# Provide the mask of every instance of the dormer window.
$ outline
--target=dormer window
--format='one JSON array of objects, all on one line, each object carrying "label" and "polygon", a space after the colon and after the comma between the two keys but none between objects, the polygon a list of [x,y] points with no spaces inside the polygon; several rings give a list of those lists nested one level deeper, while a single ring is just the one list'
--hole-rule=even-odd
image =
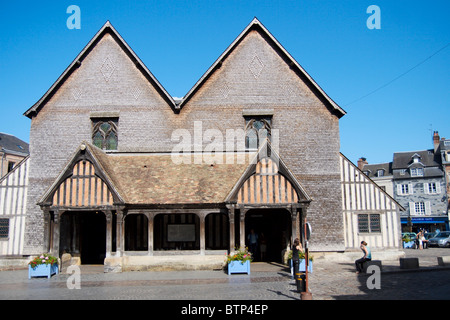
[{"label": "dormer window", "polygon": [[413,160],[413,163],[419,163],[421,158],[417,153],[412,156]]},{"label": "dormer window", "polygon": [[423,176],[423,168],[412,168],[410,169],[411,173],[411,177],[416,177]]},{"label": "dormer window", "polygon": [[377,177],[383,177],[384,175],[384,170],[382,169],[378,169],[377,172]]}]

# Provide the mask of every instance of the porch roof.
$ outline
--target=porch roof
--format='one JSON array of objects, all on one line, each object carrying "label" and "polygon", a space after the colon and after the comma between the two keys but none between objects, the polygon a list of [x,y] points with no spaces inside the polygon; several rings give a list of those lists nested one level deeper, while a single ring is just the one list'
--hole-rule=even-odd
[{"label": "porch roof", "polygon": [[[38,203],[42,206],[76,208],[90,208],[93,204],[102,205],[127,205],[140,207],[161,206],[222,205],[227,203],[270,204],[276,205],[299,202],[309,202],[311,199],[297,180],[267,142],[257,151],[241,153],[192,154],[174,155],[169,153],[159,154],[128,154],[108,153],[84,141],[57,178]],[[270,158],[276,162],[270,162],[270,177],[261,172],[261,164],[267,162],[266,150],[270,153]],[[245,194],[262,194],[261,198],[245,197],[241,190],[246,189]],[[256,175],[255,180],[248,179]]]},{"label": "porch roof", "polygon": [[203,160],[199,163],[195,163],[194,155],[190,155],[191,163],[176,163],[170,154],[121,155],[107,154],[95,147],[91,147],[93,153],[109,176],[126,204],[135,205],[159,204],[163,205],[178,204],[213,204],[224,203],[228,195],[248,166],[252,157],[248,154],[244,155],[243,161],[227,163],[225,159],[216,162]]}]

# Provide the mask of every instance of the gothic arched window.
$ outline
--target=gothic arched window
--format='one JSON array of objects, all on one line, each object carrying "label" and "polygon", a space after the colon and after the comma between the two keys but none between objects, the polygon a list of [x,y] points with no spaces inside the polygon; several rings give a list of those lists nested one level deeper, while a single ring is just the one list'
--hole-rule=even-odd
[{"label": "gothic arched window", "polygon": [[118,121],[117,117],[112,119],[93,119],[92,139],[93,144],[99,148],[105,150],[117,150],[118,146]]},{"label": "gothic arched window", "polygon": [[246,126],[245,133],[246,131],[245,142],[246,149],[255,149],[259,148],[262,142],[267,138],[271,140],[271,117],[252,117],[250,118],[246,118]]}]

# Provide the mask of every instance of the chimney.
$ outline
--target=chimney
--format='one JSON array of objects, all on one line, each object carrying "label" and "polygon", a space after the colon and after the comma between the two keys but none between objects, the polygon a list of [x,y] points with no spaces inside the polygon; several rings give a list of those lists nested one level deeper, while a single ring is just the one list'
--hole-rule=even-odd
[{"label": "chimney", "polygon": [[434,152],[436,152],[439,146],[440,138],[438,132],[439,131],[434,131],[433,136]]},{"label": "chimney", "polygon": [[366,158],[362,157],[358,160],[357,164],[359,169],[362,170],[363,170],[364,165],[369,163],[366,160]]}]

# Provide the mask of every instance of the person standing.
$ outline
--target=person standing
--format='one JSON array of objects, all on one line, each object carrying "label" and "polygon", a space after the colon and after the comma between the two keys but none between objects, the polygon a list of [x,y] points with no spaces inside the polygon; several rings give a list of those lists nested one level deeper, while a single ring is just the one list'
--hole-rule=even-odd
[{"label": "person standing", "polygon": [[266,255],[267,245],[265,237],[263,233],[261,233],[260,242],[260,249],[261,261],[265,261],[266,259]]},{"label": "person standing", "polygon": [[424,235],[423,230],[420,230],[420,231],[417,235],[418,242],[419,248],[420,249],[422,250],[423,249],[424,239]]},{"label": "person standing", "polygon": [[363,257],[355,261],[356,271],[357,274],[361,273],[363,270],[363,264],[367,261],[371,261],[371,251],[366,242],[365,241],[361,241],[360,249],[363,251],[364,255]]},{"label": "person standing", "polygon": [[255,233],[254,229],[251,229],[249,234],[248,237],[249,250],[256,259],[256,255],[258,246],[258,235]]},{"label": "person standing", "polygon": [[300,286],[300,279],[301,281],[299,267],[300,264],[299,253],[303,251],[300,242],[299,238],[296,238],[293,243],[292,248],[292,257],[293,275],[297,286],[297,290],[300,292],[301,291]]}]

